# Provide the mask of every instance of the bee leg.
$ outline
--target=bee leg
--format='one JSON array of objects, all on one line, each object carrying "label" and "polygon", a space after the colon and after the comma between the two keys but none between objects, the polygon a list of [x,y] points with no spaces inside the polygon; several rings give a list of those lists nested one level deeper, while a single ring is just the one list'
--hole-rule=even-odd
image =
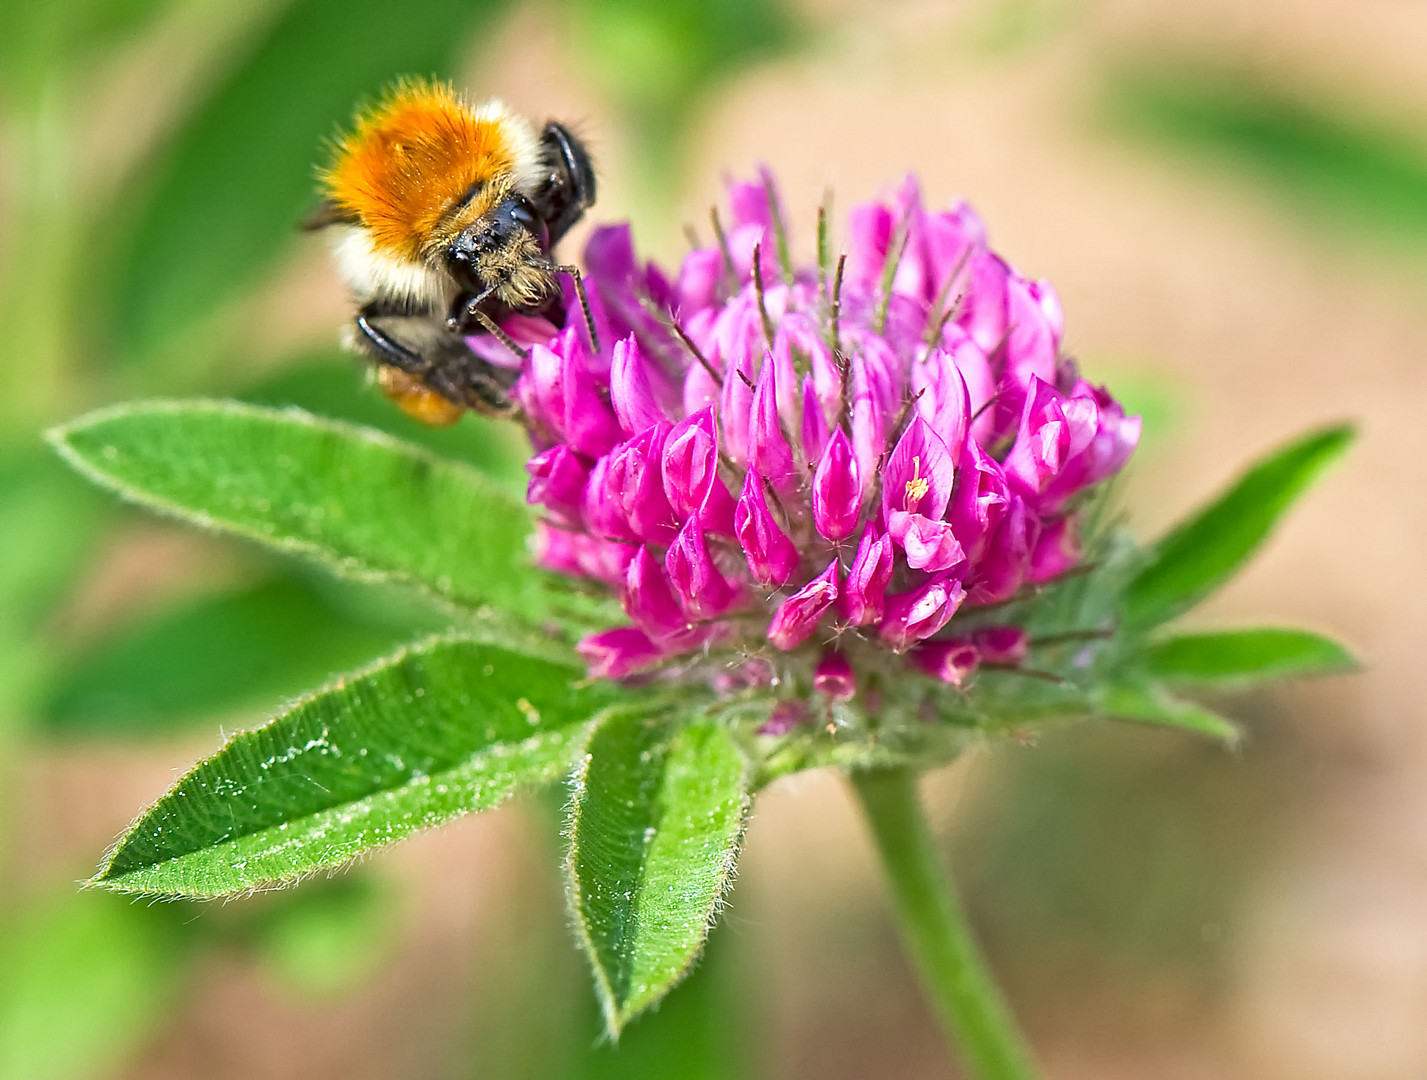
[{"label": "bee leg", "polygon": [[492,285],[479,294],[464,291],[457,295],[451,304],[445,323],[446,330],[459,335],[466,330],[470,321],[488,298],[494,294],[495,289]]},{"label": "bee leg", "polygon": [[494,337],[521,361],[529,360],[530,350],[518,345],[488,314],[476,307],[470,312],[486,331]]},{"label": "bee leg", "polygon": [[538,198],[548,230],[548,244],[552,248],[596,200],[596,183],[594,170],[584,145],[559,123],[549,122],[543,131],[541,141],[544,158],[551,171],[550,178]]},{"label": "bee leg", "polygon": [[564,272],[571,276],[580,305],[593,351],[597,354],[600,352],[600,343],[592,312],[579,268],[571,265],[560,265],[552,268],[557,272]]},{"label": "bee leg", "polygon": [[507,386],[492,374],[486,362],[476,359],[474,365],[463,373],[465,388],[470,392],[465,396],[470,407],[485,415],[510,417],[518,414],[519,404],[509,396]]},{"label": "bee leg", "polygon": [[383,330],[372,323],[371,319],[380,314],[369,305],[359,311],[355,320],[357,327],[368,343],[379,355],[379,359],[413,375],[425,375],[431,368],[431,363],[420,355],[398,342]]}]

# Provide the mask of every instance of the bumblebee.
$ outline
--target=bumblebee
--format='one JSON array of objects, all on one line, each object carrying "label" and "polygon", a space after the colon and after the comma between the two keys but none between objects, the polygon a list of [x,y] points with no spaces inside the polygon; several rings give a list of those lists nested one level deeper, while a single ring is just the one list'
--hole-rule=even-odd
[{"label": "bumblebee", "polygon": [[586,149],[561,123],[549,122],[541,132],[494,100],[473,108],[445,84],[406,80],[357,120],[352,133],[338,140],[331,164],[320,174],[326,197],[304,226],[331,234],[336,262],[357,306],[348,344],[376,364],[378,385],[401,408],[426,423],[451,424],[467,409],[490,415],[509,414],[514,407],[508,392],[517,373],[489,363],[470,349],[465,336],[484,329],[518,355],[524,353],[498,326],[508,313],[543,314],[559,325],[565,318],[558,274],[571,273],[592,338],[595,332],[577,269],[554,262],[551,249],[595,201],[595,175]]}]

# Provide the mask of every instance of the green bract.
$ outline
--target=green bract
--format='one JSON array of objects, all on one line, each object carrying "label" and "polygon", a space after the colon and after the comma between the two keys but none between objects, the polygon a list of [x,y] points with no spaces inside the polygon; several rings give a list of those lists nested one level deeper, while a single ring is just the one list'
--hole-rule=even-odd
[{"label": "green bract", "polygon": [[773,689],[749,688],[728,695],[651,680],[644,689],[585,679],[559,623],[580,609],[525,557],[526,507],[479,473],[377,433],[295,412],[216,402],[159,402],[104,410],[51,433],[56,448],[87,477],[144,506],[315,561],[340,575],[405,587],[432,601],[451,628],[317,691],[231,741],[174,785],[121,839],[92,882],[107,889],[177,897],[213,897],[295,880],[459,814],[493,807],[518,791],[569,782],[567,885],[579,938],[589,956],[610,1033],[662,997],[691,967],[727,891],[749,807],[758,789],[785,773],[829,764],[856,771],[882,767],[924,769],[990,733],[1068,717],[1100,716],[1175,726],[1230,740],[1235,726],[1181,693],[1348,668],[1353,660],[1339,645],[1303,631],[1267,629],[1177,635],[1162,625],[1202,600],[1244,564],[1291,502],[1350,443],[1351,431],[1335,427],[1283,448],[1250,470],[1228,493],[1144,549],[1109,531],[1089,538],[1086,573],[1069,575],[1002,608],[1038,642],[1036,673],[984,669],[968,693],[946,691],[933,715],[864,719],[858,726],[804,725],[783,736],[760,734],[774,703]]}]

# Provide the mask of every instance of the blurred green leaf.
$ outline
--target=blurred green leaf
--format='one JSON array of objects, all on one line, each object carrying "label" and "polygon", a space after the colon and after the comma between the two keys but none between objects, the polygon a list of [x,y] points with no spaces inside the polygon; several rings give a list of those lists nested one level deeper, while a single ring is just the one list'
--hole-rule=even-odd
[{"label": "blurred green leaf", "polygon": [[1175,698],[1158,687],[1130,681],[1124,681],[1103,687],[1097,695],[1099,710],[1104,715],[1117,720],[1179,728],[1209,736],[1232,745],[1240,740],[1240,730],[1234,723],[1199,705]]},{"label": "blurred green leaf", "polygon": [[1311,433],[1256,463],[1219,498],[1171,531],[1148,549],[1148,562],[1131,582],[1125,595],[1127,621],[1138,626],[1150,626],[1170,620],[1199,602],[1236,572],[1265,539],[1283,513],[1323,471],[1345,451],[1355,434],[1350,426],[1336,426]]},{"label": "blurred green leaf", "polygon": [[417,8],[381,0],[294,0],[175,137],[121,243],[115,271],[115,328],[125,353],[140,353],[248,286],[295,237],[296,224],[315,200],[314,168],[324,154],[320,141],[349,121],[358,100],[371,97],[399,74],[449,75],[472,30],[489,23],[504,6],[495,0],[428,0]]},{"label": "blurred green leaf", "polygon": [[774,52],[792,37],[784,6],[764,0],[721,0],[712,4],[703,0],[584,0],[576,7],[581,53],[600,79],[616,93],[626,107],[662,115],[678,114],[710,80],[754,59]]},{"label": "blurred green leaf", "polygon": [[279,411],[232,403],[195,401],[135,403],[96,412],[51,432],[50,439],[70,463],[95,482],[149,508],[256,541],[277,550],[307,556],[350,578],[410,584],[455,603],[473,607],[489,602],[532,619],[541,614],[544,597],[525,550],[529,518],[525,506],[473,469],[434,457],[377,432],[319,419],[295,410]]},{"label": "blurred green leaf", "polygon": [[68,0],[64,3],[49,3],[44,0],[16,0],[5,7],[5,32],[0,35],[0,87],[22,96],[27,88],[22,84],[79,60],[85,50],[120,44],[173,0]]},{"label": "blurred green leaf", "polygon": [[371,874],[349,874],[283,895],[272,911],[263,913],[254,929],[256,947],[266,970],[292,992],[309,999],[326,999],[352,990],[376,972],[396,942],[392,928],[393,898]]},{"label": "blurred green leaf", "polygon": [[738,1080],[758,1073],[750,1070],[752,1038],[757,1022],[753,1001],[755,995],[745,968],[745,958],[737,954],[726,926],[713,930],[695,969],[660,1002],[658,1009],[645,1012],[623,1031],[617,1044],[599,1040],[594,1023],[580,1032],[583,1037],[577,1064],[566,1074],[574,1080],[663,1080],[672,1076],[684,1080]]},{"label": "blurred green leaf", "polygon": [[174,919],[165,914],[96,894],[76,894],[71,887],[22,909],[0,934],[0,1080],[74,1080],[113,1074],[115,1066],[152,1036],[168,1014],[184,970]]},{"label": "blurred green leaf", "polygon": [[1347,671],[1357,667],[1355,659],[1344,647],[1330,639],[1310,632],[1291,629],[1262,628],[1247,630],[1181,635],[1155,642],[1148,649],[1146,659],[1149,673],[1156,678],[1174,682],[1216,686],[1244,685],[1279,678]]},{"label": "blurred green leaf", "polygon": [[33,622],[45,614],[94,548],[96,527],[106,512],[102,500],[95,500],[94,493],[68,481],[63,466],[45,451],[36,435],[31,449],[0,456],[0,579],[0,622],[13,622],[32,630]]},{"label": "blurred green leaf", "polygon": [[493,808],[519,789],[549,782],[568,770],[589,720],[609,699],[605,687],[572,688],[579,670],[474,641],[446,637],[409,649],[309,696],[258,729],[238,735],[185,776],[125,834],[92,883],[121,891],[200,897],[225,895],[270,883],[287,882],[467,812]]},{"label": "blurred green leaf", "polygon": [[633,715],[616,716],[595,729],[576,779],[568,829],[567,884],[579,934],[592,965],[608,1032],[615,1038],[634,1015],[659,1001],[687,972],[699,954],[720,901],[730,883],[749,800],[747,762],[725,726],[703,721],[671,732],[667,725]]},{"label": "blurred green leaf", "polygon": [[295,362],[256,385],[241,390],[234,396],[254,404],[281,407],[296,406],[312,413],[386,431],[394,437],[420,445],[437,454],[471,463],[495,479],[508,484],[516,497],[522,499],[528,479],[524,465],[531,452],[528,438],[520,425],[467,413],[455,426],[435,427],[417,422],[386,399],[367,377],[368,364],[351,355],[325,352]]},{"label": "blurred green leaf", "polygon": [[204,597],[194,603],[123,629],[96,648],[57,670],[42,714],[48,731],[60,734],[106,734],[126,737],[168,732],[188,722],[246,706],[267,707],[390,650],[419,633],[440,629],[435,618],[358,622],[300,575],[287,575],[225,594]]},{"label": "blurred green leaf", "polygon": [[1271,186],[1275,199],[1302,212],[1316,232],[1326,223],[1372,228],[1393,241],[1427,242],[1427,142],[1421,132],[1343,110],[1325,87],[1318,102],[1247,75],[1183,64],[1162,63],[1123,68],[1110,82],[1105,100],[1110,116],[1126,130],[1160,140],[1167,145],[1224,160]]}]

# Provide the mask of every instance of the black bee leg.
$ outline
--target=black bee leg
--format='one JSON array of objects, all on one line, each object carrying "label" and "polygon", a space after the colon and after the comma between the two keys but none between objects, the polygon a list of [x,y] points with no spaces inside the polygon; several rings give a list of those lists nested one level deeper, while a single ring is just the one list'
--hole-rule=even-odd
[{"label": "black bee leg", "polygon": [[600,343],[592,312],[579,268],[574,266],[564,265],[553,267],[555,271],[569,274],[573,282],[581,308],[592,348],[597,355],[600,351]]},{"label": "black bee leg", "polygon": [[454,299],[445,322],[446,329],[453,333],[460,334],[465,330],[470,320],[474,317],[477,310],[495,291],[493,286],[478,294],[463,291]]},{"label": "black bee leg", "polygon": [[541,141],[544,158],[551,171],[550,179],[535,200],[548,229],[548,244],[552,248],[595,202],[596,184],[594,170],[584,145],[559,123],[549,122],[543,131]]},{"label": "black bee leg", "polygon": [[363,308],[356,316],[356,325],[367,341],[378,353],[381,360],[412,375],[424,375],[431,367],[429,361],[398,342],[383,330],[373,324],[371,320],[375,313]]},{"label": "black bee leg", "polygon": [[483,414],[509,417],[518,412],[520,405],[509,396],[507,385],[489,372],[490,368],[481,361],[480,366],[465,373],[465,386],[469,392],[466,396],[472,407]]},{"label": "black bee leg", "polygon": [[482,310],[475,308],[470,313],[482,326],[489,333],[494,337],[514,355],[523,361],[528,360],[531,351],[519,345],[497,324]]}]

